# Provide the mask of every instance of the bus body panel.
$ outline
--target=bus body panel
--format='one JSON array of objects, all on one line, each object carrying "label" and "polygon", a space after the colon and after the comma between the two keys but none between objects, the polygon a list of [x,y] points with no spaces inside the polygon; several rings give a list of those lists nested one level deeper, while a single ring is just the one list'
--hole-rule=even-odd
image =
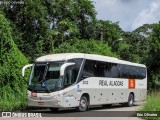
[{"label": "bus body panel", "polygon": [[[142,80],[136,80],[136,88],[134,89],[129,89],[128,86],[128,80],[124,79],[108,78],[101,78],[91,77],[93,78],[88,78],[83,80],[77,84],[76,84],[65,89],[60,91],[49,93],[37,93],[37,97],[29,97],[28,102],[29,106],[48,107],[55,107],[59,108],[68,107],[76,107],[79,105],[79,101],[81,97],[84,93],[87,93],[89,95],[90,101],[90,105],[111,104],[118,103],[124,103],[128,101],[128,95],[131,93],[135,94],[134,95],[134,100],[136,101],[140,101],[145,100],[147,93],[147,89],[143,86],[146,86],[146,79]],[[110,81],[123,81],[123,86],[111,86],[114,84],[110,84],[109,86]],[[99,86],[99,81],[103,79],[109,82],[105,84],[107,86]],[[42,105],[37,103],[44,102],[44,104]],[[88,84],[84,84],[87,80],[88,82]],[[137,85],[141,84],[140,85],[140,86]]]}]

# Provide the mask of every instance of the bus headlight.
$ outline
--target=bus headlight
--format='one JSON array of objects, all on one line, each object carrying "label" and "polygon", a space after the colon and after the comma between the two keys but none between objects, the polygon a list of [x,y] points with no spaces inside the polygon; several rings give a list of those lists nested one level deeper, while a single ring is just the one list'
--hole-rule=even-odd
[{"label": "bus headlight", "polygon": [[53,95],[53,99],[59,99],[61,97],[59,95],[55,95],[54,97]]}]

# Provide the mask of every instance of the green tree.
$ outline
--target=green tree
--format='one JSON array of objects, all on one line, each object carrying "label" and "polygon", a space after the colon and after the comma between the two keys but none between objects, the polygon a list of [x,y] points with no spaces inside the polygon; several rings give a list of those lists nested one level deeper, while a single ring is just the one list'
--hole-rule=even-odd
[{"label": "green tree", "polygon": [[17,44],[19,48],[28,58],[33,59],[38,56],[42,55],[44,53],[48,53],[53,46],[51,46],[55,43],[52,44],[54,41],[52,37],[53,31],[52,32],[49,28],[50,20],[46,5],[45,1],[37,0],[35,1],[29,0],[25,1],[24,0],[24,4],[11,4],[3,8],[3,10],[5,13],[7,18],[11,21],[13,29],[14,29],[13,38],[17,38],[17,34],[19,39],[15,39],[15,43]]},{"label": "green tree", "polygon": [[139,27],[132,32],[134,32],[138,33],[146,37],[149,37],[150,33],[152,32],[153,26],[152,24],[145,24]]},{"label": "green tree", "polygon": [[39,0],[28,0],[23,2],[25,3],[23,4],[9,4],[5,6],[1,5],[0,5],[2,9],[5,13],[7,18],[11,21],[13,30],[14,30],[13,34],[13,38],[15,38],[15,42],[18,46],[21,51],[31,60],[32,60],[37,57],[50,52],[55,47],[59,46],[62,43],[66,41],[74,41],[75,38],[86,38],[88,39],[92,37],[95,18],[95,11],[93,3],[89,0],[43,0],[45,1]]},{"label": "green tree", "polygon": [[78,3],[74,6],[76,6],[75,8],[77,15],[76,14],[77,18],[76,23],[77,23],[79,30],[80,28],[80,33],[81,39],[88,39],[92,38],[93,34],[94,27],[93,27],[95,23],[96,18],[96,14],[93,3],[91,2],[93,1],[87,0],[78,0]]},{"label": "green tree", "polygon": [[150,82],[150,87],[155,89],[160,90],[160,75],[159,77],[160,71],[160,53],[159,55],[160,47],[160,23],[156,23],[158,24],[153,24],[152,26],[153,28],[151,34],[149,38],[149,54],[147,62],[148,70],[149,74],[150,72],[149,76]]},{"label": "green tree", "polygon": [[94,34],[94,38],[98,40],[107,42],[109,46],[111,46],[113,42],[121,38],[121,36],[122,32],[123,32],[121,28],[119,27],[118,22],[115,23],[108,20],[107,21],[101,20],[97,20],[95,25],[94,32],[95,30]]},{"label": "green tree", "polygon": [[118,53],[119,55],[120,53],[121,58],[129,61],[140,63],[146,64],[146,60],[148,59],[149,46],[148,39],[144,36],[136,32],[124,32],[122,37],[122,41],[118,42],[119,47],[117,51]]},{"label": "green tree", "polygon": [[96,54],[107,56],[115,57],[119,57],[119,56],[112,52],[110,47],[108,47],[108,45],[103,43],[103,42],[95,40],[91,39],[93,40],[88,40],[85,39],[81,40],[77,40],[71,43],[65,42],[62,44],[52,52],[57,53],[81,53]]},{"label": "green tree", "polygon": [[47,4],[48,12],[52,20],[52,23],[51,28],[54,32],[54,37],[56,41],[55,45],[56,47],[60,44],[66,41],[72,41],[77,38],[82,39],[89,39],[93,36],[93,32],[94,24],[96,18],[95,15],[95,11],[93,3],[89,0],[61,0],[57,1],[56,0],[52,1],[49,1]]},{"label": "green tree", "polygon": [[93,34],[94,34],[93,38],[103,42],[104,43],[108,44],[108,47],[109,45],[112,49],[112,51],[119,54],[119,40],[123,38],[122,37],[123,30],[119,27],[118,22],[115,23],[108,20],[107,21],[101,20],[97,20],[95,25]]}]

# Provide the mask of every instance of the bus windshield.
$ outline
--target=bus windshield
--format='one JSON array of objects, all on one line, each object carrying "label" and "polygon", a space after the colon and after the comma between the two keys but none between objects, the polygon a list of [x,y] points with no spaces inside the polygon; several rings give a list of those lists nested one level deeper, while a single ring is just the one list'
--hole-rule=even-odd
[{"label": "bus windshield", "polygon": [[62,88],[62,78],[60,76],[60,67],[65,63],[63,62],[51,62],[53,63],[45,64],[41,64],[39,63],[35,64],[32,70],[29,82],[29,90],[30,88],[33,92],[34,90],[37,91],[37,90],[40,91],[47,90],[48,92],[56,90]]}]

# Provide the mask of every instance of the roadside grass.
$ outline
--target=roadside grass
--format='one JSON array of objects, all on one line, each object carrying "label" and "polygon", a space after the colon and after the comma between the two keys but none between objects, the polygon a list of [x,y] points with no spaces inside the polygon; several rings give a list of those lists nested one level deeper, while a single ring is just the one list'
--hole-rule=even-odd
[{"label": "roadside grass", "polygon": [[[160,116],[160,92],[152,92],[150,93],[149,93],[147,97],[146,102],[140,110],[139,112],[144,112],[142,111],[146,112],[150,112],[149,113],[151,112],[154,113],[158,112],[156,113],[159,113]],[[150,120],[160,120],[160,117],[142,117],[143,119]]]}]

